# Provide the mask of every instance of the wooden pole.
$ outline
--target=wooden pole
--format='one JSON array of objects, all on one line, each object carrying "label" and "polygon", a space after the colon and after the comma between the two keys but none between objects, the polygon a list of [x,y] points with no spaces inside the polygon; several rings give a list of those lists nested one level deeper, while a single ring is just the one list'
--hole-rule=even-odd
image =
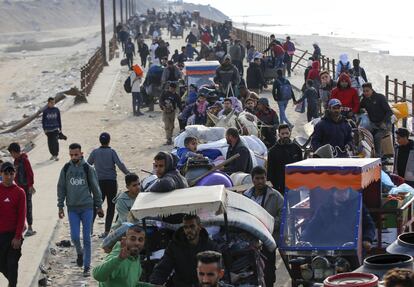
[{"label": "wooden pole", "polygon": [[335,77],[336,72],[335,59],[332,59],[332,76],[333,74],[332,79],[336,80]]},{"label": "wooden pole", "polygon": [[106,39],[105,24],[104,5],[104,0],[100,0],[101,18],[101,42],[102,58],[103,64],[104,66],[108,66],[108,64],[106,60]]},{"label": "wooden pole", "polygon": [[[406,95],[407,89],[407,85],[406,81],[403,81],[403,92],[402,99],[403,97],[403,102],[407,102],[407,93]],[[407,125],[407,118],[404,118],[403,121],[403,127],[405,127],[406,129]]]},{"label": "wooden pole", "polygon": [[385,96],[387,100],[388,103],[389,97],[389,77],[390,76],[386,75],[385,80]]},{"label": "wooden pole", "polygon": [[116,25],[117,27],[116,19],[116,0],[113,0],[113,32],[114,36],[112,37],[116,38]]},{"label": "wooden pole", "polygon": [[121,23],[122,25],[124,21],[123,20],[123,0],[120,0],[120,15]]},{"label": "wooden pole", "polygon": [[398,102],[398,79],[394,79],[394,103]]}]

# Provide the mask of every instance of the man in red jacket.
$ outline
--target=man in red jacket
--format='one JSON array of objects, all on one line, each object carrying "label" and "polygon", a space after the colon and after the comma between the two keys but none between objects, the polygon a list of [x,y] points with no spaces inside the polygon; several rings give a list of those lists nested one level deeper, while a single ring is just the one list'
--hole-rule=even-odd
[{"label": "man in red jacket", "polygon": [[0,172],[3,181],[0,184],[0,267],[0,272],[9,280],[9,287],[17,287],[18,269],[18,262],[21,256],[22,236],[25,224],[26,212],[26,203],[25,192],[14,183],[15,173],[15,168],[13,164],[9,162],[4,162],[0,168]]},{"label": "man in red jacket", "polygon": [[37,233],[32,228],[33,221],[32,208],[32,195],[36,192],[33,186],[34,182],[34,176],[32,168],[29,160],[27,154],[22,152],[19,144],[15,142],[9,145],[8,150],[14,159],[14,163],[16,171],[15,177],[15,181],[17,185],[25,191],[26,197],[27,221],[28,225],[28,229],[25,236],[31,236]]},{"label": "man in red jacket", "polygon": [[358,113],[360,108],[360,102],[357,90],[351,86],[351,80],[348,74],[344,73],[341,73],[338,79],[337,88],[333,89],[331,95],[331,99],[339,99],[342,104],[342,108],[345,108],[347,118],[352,118],[354,114]]}]

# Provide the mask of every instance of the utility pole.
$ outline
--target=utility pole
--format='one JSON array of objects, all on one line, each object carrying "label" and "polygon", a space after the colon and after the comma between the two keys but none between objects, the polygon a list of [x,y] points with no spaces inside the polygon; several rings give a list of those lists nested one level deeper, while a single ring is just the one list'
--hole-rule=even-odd
[{"label": "utility pole", "polygon": [[120,0],[120,13],[121,25],[123,22],[123,0]]},{"label": "utility pole", "polygon": [[128,19],[128,0],[125,0],[125,23],[127,23]]},{"label": "utility pole", "polygon": [[113,29],[114,37],[116,37],[116,28],[117,24],[116,21],[116,0],[113,0]]},{"label": "utility pole", "polygon": [[101,18],[101,38],[102,42],[101,44],[102,58],[104,65],[104,66],[108,66],[108,64],[106,60],[106,48],[105,29],[105,25],[104,6],[104,0],[100,0]]}]

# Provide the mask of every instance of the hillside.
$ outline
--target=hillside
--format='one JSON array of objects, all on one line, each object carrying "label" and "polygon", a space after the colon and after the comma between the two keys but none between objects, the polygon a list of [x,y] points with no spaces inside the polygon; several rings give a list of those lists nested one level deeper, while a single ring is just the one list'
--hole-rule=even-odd
[{"label": "hillside", "polygon": [[[40,31],[72,28],[96,25],[100,24],[100,0],[0,0],[0,33],[11,33],[33,31]],[[141,14],[149,8],[163,9],[167,11],[170,6],[173,10],[178,10],[185,9],[190,11],[199,10],[202,15],[213,19],[222,21],[227,18],[223,13],[209,6],[186,3],[181,3],[158,0],[140,0],[138,9]],[[112,1],[105,1],[105,15],[108,23],[112,23]],[[117,19],[119,22],[119,10],[118,8]],[[121,1],[117,1],[118,5]]]}]

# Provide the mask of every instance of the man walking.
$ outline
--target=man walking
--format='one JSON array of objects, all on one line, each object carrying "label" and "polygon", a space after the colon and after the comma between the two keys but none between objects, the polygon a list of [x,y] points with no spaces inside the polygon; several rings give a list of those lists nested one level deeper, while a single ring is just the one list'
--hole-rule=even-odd
[{"label": "man walking", "polygon": [[59,148],[59,144],[58,140],[60,131],[61,133],[62,127],[61,120],[60,111],[55,105],[55,100],[53,97],[49,97],[48,100],[47,107],[44,111],[42,117],[42,126],[48,140],[48,145],[49,151],[52,156],[49,160],[58,160]]},{"label": "man walking", "polygon": [[31,236],[37,233],[32,228],[33,221],[32,206],[32,195],[36,192],[33,186],[34,182],[34,176],[32,168],[29,160],[27,154],[21,151],[21,146],[17,143],[11,143],[8,148],[8,150],[14,159],[14,163],[16,170],[15,181],[18,186],[25,191],[26,199],[27,220],[28,228],[24,236]]},{"label": "man walking", "polygon": [[164,92],[161,96],[159,101],[160,107],[162,111],[162,118],[165,126],[166,138],[167,140],[166,145],[172,145],[172,138],[174,129],[174,125],[177,107],[181,112],[182,110],[181,100],[179,96],[176,92],[177,84],[173,82],[169,84],[168,91]]},{"label": "man walking", "polygon": [[140,108],[141,108],[143,102],[143,98],[141,92],[141,86],[143,74],[142,68],[137,65],[133,65],[133,70],[130,75],[131,89],[132,97],[133,115],[136,116],[140,116],[145,115],[141,112]]},{"label": "man walking", "polygon": [[394,166],[394,173],[397,174],[405,179],[405,183],[409,184],[410,186],[414,187],[414,141],[409,138],[409,130],[405,128],[399,128],[396,132],[396,137],[397,145],[395,149]]},{"label": "man walking", "polygon": [[133,58],[135,55],[135,47],[134,43],[133,43],[131,38],[128,38],[128,40],[126,44],[125,43],[125,48],[124,53],[128,61],[128,64],[129,70],[132,70],[133,62]]},{"label": "man walking", "polygon": [[[88,159],[87,162],[95,167],[99,182],[99,186],[102,194],[102,201],[107,201],[107,208],[105,222],[105,232],[100,237],[105,238],[110,231],[114,216],[115,206],[113,201],[117,193],[117,180],[116,165],[125,175],[130,173],[129,171],[119,157],[115,150],[110,147],[110,133],[103,132],[99,137],[99,139],[101,146],[93,150]],[[94,220],[96,216],[94,213]]]},{"label": "man walking", "polygon": [[9,283],[9,287],[17,287],[18,271],[18,263],[21,256],[21,248],[23,240],[22,236],[24,228],[26,216],[26,205],[25,192],[14,183],[16,169],[13,164],[9,162],[5,162],[0,167],[0,174],[2,178],[2,182],[0,182],[0,267],[0,271],[7,279]]},{"label": "man walking", "polygon": [[[280,218],[284,200],[282,195],[277,191],[270,187],[266,183],[266,171],[262,166],[257,166],[252,169],[251,174],[254,186],[243,193],[244,195],[263,207],[274,219],[274,225],[273,236],[276,240],[279,234]],[[276,272],[276,250],[271,252],[264,248],[262,252],[265,258],[266,258],[264,272],[265,282],[265,286],[274,286],[276,279],[275,270]]]},{"label": "man walking", "polygon": [[370,131],[372,134],[374,139],[375,153],[376,157],[381,158],[382,156],[381,143],[382,139],[388,132],[388,127],[393,113],[384,95],[378,93],[373,90],[371,83],[365,83],[362,85],[363,91],[363,98],[361,102],[360,108],[367,111],[370,124]]},{"label": "man walking", "polygon": [[[70,227],[71,238],[75,246],[77,254],[77,258],[76,262],[79,267],[83,267],[83,277],[90,277],[91,249],[91,232],[93,221],[93,212],[96,207],[98,216],[103,218],[104,214],[102,207],[102,197],[95,169],[88,164],[84,159],[80,144],[72,143],[69,147],[69,153],[71,160],[65,165],[61,171],[57,187],[58,207],[59,208],[58,215],[61,220],[65,217],[64,208],[64,203],[66,202]],[[84,250],[82,248],[80,241],[80,225],[82,222],[82,227]]]}]

